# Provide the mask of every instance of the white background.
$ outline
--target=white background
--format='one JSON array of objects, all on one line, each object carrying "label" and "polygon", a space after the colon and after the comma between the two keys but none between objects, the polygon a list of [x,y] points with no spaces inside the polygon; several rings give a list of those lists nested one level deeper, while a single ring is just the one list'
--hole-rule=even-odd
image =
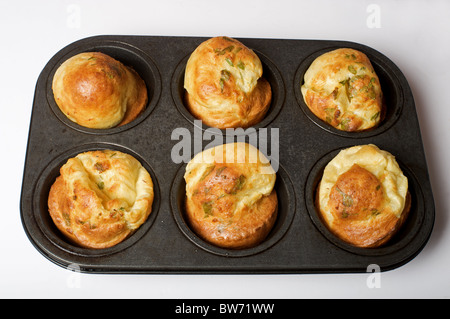
[{"label": "white background", "polygon": [[[1,0],[0,5],[0,85],[1,197],[0,226],[0,298],[240,298],[450,298],[450,234],[448,213],[450,206],[450,108],[448,96],[450,89],[450,1],[441,0],[425,1],[369,1],[353,0],[349,1],[239,0],[218,1],[204,0],[99,1],[61,0],[45,1]],[[56,266],[41,255],[27,239],[20,221],[19,203],[24,160],[35,85],[40,72],[50,58],[63,47],[81,38],[106,34],[197,36],[227,35],[234,37],[347,40],[366,44],[382,52],[398,65],[408,80],[414,95],[435,198],[436,218],[433,234],[424,250],[413,260],[400,268],[380,274],[380,288],[369,288],[366,282],[369,274],[274,275],[107,275],[77,274]],[[373,8],[379,8],[379,20],[372,20]]]}]

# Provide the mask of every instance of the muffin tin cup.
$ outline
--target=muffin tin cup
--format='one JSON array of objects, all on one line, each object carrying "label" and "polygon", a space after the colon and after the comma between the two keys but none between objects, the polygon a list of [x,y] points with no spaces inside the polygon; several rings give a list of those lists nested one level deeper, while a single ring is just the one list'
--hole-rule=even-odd
[{"label": "muffin tin cup", "polygon": [[[56,117],[67,126],[84,133],[104,135],[119,133],[131,128],[144,120],[152,112],[158,101],[161,92],[161,81],[158,69],[150,57],[141,50],[128,44],[119,41],[105,40],[100,40],[91,43],[76,47],[70,50],[64,50],[53,58],[58,60],[47,79],[47,102]],[[53,97],[52,84],[54,74],[60,65],[69,58],[75,55],[84,52],[100,52],[108,55],[121,62],[127,67],[134,69],[141,77],[146,85],[148,96],[148,101],[146,106],[142,113],[133,121],[127,124],[107,129],[95,129],[82,126],[72,121],[66,117],[64,113],[60,110]]]},{"label": "muffin tin cup", "polygon": [[[36,84],[23,177],[20,207],[24,231],[35,248],[52,262],[65,268],[98,273],[237,273],[250,274],[273,273],[333,273],[366,272],[370,264],[376,264],[384,271],[400,267],[415,257],[426,245],[434,224],[434,202],[413,97],[406,79],[394,63],[381,53],[367,46],[352,42],[324,40],[238,39],[257,53],[263,63],[264,75],[271,85],[273,94],[272,104],[264,119],[249,130],[221,130],[198,124],[183,104],[185,64],[192,51],[207,38],[198,37],[126,36],[111,35],[86,38],[68,45],[54,56],[43,69]],[[263,151],[277,170],[276,188],[279,205],[277,222],[265,240],[252,248],[238,250],[219,248],[204,241],[193,232],[184,218],[185,182],[183,176],[187,162],[200,150],[192,144],[198,143],[204,149],[210,146],[213,134],[215,145],[244,139]],[[60,233],[49,216],[47,203],[49,190],[67,159],[79,153],[98,149],[115,149],[136,157],[149,172],[154,184],[155,195],[151,214],[145,223],[125,240],[114,247],[103,249],[82,248],[68,242]],[[314,205],[314,193],[324,168],[339,150],[356,145],[373,143],[395,156],[408,179],[412,200],[412,209],[405,223],[396,235],[383,247],[366,249],[353,247],[336,238],[321,221]],[[54,73],[60,64],[78,52],[100,51],[113,57],[136,70],[146,83],[149,94],[147,109],[135,120],[125,126],[102,130],[88,129],[73,123],[64,116],[55,103],[51,86]],[[387,108],[386,116],[378,127],[368,131],[351,133],[337,130],[316,118],[305,105],[300,90],[304,74],[313,60],[321,54],[340,47],[350,47],[366,53],[379,76]],[[189,135],[183,161],[172,159],[172,151],[181,140],[172,133],[179,128]]]},{"label": "muffin tin cup", "polygon": [[293,220],[295,209],[295,196],[291,182],[287,174],[282,167],[278,170],[275,188],[277,195],[279,205],[278,206],[277,219],[275,224],[270,232],[262,242],[254,247],[243,249],[228,249],[215,246],[198,237],[191,229],[186,219],[184,206],[186,198],[185,190],[187,185],[184,180],[184,176],[186,165],[182,165],[179,169],[173,183],[170,196],[172,212],[175,220],[178,226],[185,236],[196,245],[204,250],[217,255],[228,257],[240,257],[249,256],[260,253],[276,244],[285,234],[288,230]]},{"label": "muffin tin cup", "polygon": [[[304,75],[313,61],[321,55],[327,52],[341,48],[340,46],[331,46],[315,52],[306,58],[300,65],[297,70],[294,78],[295,94],[297,101],[305,115],[313,122],[324,130],[333,134],[344,137],[360,139],[374,136],[388,130],[397,120],[401,113],[404,101],[402,87],[396,75],[399,71],[394,64],[379,53],[370,48],[365,47],[362,51],[366,54],[379,78],[383,93],[383,97],[386,110],[384,117],[379,125],[371,129],[358,132],[346,132],[333,127],[317,117],[313,113],[308,107],[305,102],[301,90],[301,86],[304,82]],[[353,48],[361,50],[359,46],[349,45],[347,47]]]},{"label": "muffin tin cup", "polygon": [[[260,59],[264,70],[263,76],[270,84],[272,92],[272,97],[271,104],[263,120],[252,127],[256,129],[266,127],[276,118],[284,103],[285,93],[285,89],[282,76],[274,63],[262,53],[254,50]],[[176,67],[171,83],[172,95],[175,105],[180,113],[191,125],[198,125],[195,121],[196,119],[189,111],[185,103],[185,97],[184,80],[186,64],[191,54],[186,55]],[[220,131],[220,134],[224,135],[231,134],[225,129],[217,129],[216,127],[215,131]],[[205,130],[212,127],[203,124],[198,128]],[[235,134],[244,134],[246,133],[239,132]]]},{"label": "muffin tin cup", "polygon": [[411,208],[405,223],[401,226],[399,230],[386,244],[376,248],[362,248],[356,247],[345,242],[336,237],[326,226],[322,220],[315,204],[315,200],[317,189],[320,183],[325,167],[342,149],[338,149],[327,154],[318,161],[312,168],[306,182],[305,191],[305,202],[311,219],[319,231],[333,244],[352,253],[364,256],[381,256],[388,255],[400,250],[407,249],[408,244],[416,237],[422,226],[425,215],[423,194],[419,182],[410,169],[400,162],[399,165],[402,171],[408,180],[408,189],[411,195]]},{"label": "muffin tin cup", "polygon": [[[118,145],[103,143],[92,143],[79,146],[64,152],[51,161],[39,177],[35,189],[33,196],[33,208],[34,218],[39,228],[49,241],[63,251],[80,256],[89,257],[100,257],[116,253],[131,246],[137,241],[142,238],[152,225],[158,213],[161,196],[157,179],[151,167],[142,157],[131,150],[125,147]],[[89,151],[102,150],[110,149],[126,153],[136,158],[149,173],[153,183],[154,199],[151,213],[145,222],[138,229],[122,242],[110,248],[98,249],[92,249],[79,247],[67,241],[54,224],[48,212],[48,207],[47,200],[50,189],[55,180],[60,174],[60,168],[66,163],[68,159],[76,156],[77,154]]]}]

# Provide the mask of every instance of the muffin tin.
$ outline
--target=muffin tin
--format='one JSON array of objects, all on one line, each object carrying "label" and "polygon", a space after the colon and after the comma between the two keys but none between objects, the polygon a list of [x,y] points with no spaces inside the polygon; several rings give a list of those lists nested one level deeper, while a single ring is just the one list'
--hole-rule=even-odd
[{"label": "muffin tin", "polygon": [[[414,258],[428,241],[434,222],[434,204],[413,97],[405,77],[392,61],[372,48],[353,42],[318,40],[238,39],[257,53],[263,64],[264,74],[273,89],[273,101],[265,118],[253,130],[230,132],[198,125],[183,104],[183,80],[186,61],[193,50],[207,38],[194,37],[128,36],[95,36],[72,43],[57,53],[45,66],[37,81],[30,126],[21,197],[21,216],[24,229],[30,241],[40,253],[56,264],[69,268],[75,266],[83,272],[108,273],[329,273],[366,272],[370,264],[377,264],[383,272],[398,267]],[[190,159],[194,156],[195,142],[207,148],[212,141],[217,144],[235,141],[259,142],[256,146],[267,145],[266,155],[270,158],[279,148],[277,179],[275,187],[279,197],[279,216],[273,229],[266,240],[256,247],[242,250],[228,250],[205,243],[191,231],[184,218],[183,207],[185,184],[183,177],[186,162],[174,163],[171,157],[172,148],[181,141],[171,133],[177,128],[187,129],[192,138]],[[150,173],[155,186],[155,199],[150,217],[133,235],[114,247],[96,250],[77,247],[67,242],[54,225],[48,213],[47,201],[49,190],[59,172],[59,168],[70,158],[81,152],[96,149],[114,149],[131,154],[139,160]],[[366,249],[349,246],[330,234],[318,217],[314,205],[314,192],[325,166],[342,148],[371,143],[394,154],[408,179],[413,200],[410,214],[405,224],[392,240],[382,248]],[[84,128],[68,120],[56,106],[51,89],[52,76],[60,64],[73,55],[89,51],[101,51],[135,69],[145,81],[149,92],[149,100],[146,110],[133,122],[123,126],[104,130]],[[370,59],[379,77],[388,108],[385,120],[374,130],[356,133],[343,132],[330,127],[316,118],[304,104],[300,89],[304,73],[315,58],[322,53],[341,47],[350,47],[364,52]],[[270,141],[273,137],[277,147],[272,150]]]}]

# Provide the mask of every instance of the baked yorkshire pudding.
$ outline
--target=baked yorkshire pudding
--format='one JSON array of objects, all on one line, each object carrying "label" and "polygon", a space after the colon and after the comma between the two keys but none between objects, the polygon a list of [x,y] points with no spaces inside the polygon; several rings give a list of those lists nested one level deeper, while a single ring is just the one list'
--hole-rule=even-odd
[{"label": "baked yorkshire pudding", "polygon": [[50,215],[58,229],[72,242],[82,247],[89,248],[104,248],[111,247],[121,242],[141,226],[146,220],[151,212],[154,195],[152,179],[146,169],[133,156],[114,150],[102,150],[82,153],[70,159],[61,167],[59,176],[51,187],[48,200],[48,206]]},{"label": "baked yorkshire pudding", "polygon": [[276,175],[269,162],[259,150],[246,143],[232,143],[215,147],[198,154],[188,163],[184,177],[186,182],[186,216],[188,223],[194,232],[206,241],[221,248],[238,249],[249,248],[255,246],[264,240],[272,228],[277,217],[277,195],[274,187]]},{"label": "baked yorkshire pudding", "polygon": [[384,117],[383,96],[379,80],[367,56],[363,53],[354,49],[342,48],[324,54],[315,59],[304,75],[304,83],[301,87],[304,100],[309,109],[320,119],[332,126],[343,131],[363,131],[376,127]]},{"label": "baked yorkshire pudding", "polygon": [[105,129],[126,124],[132,121],[145,109],[147,102],[147,89],[145,83],[133,69],[124,65],[120,62],[105,54],[97,52],[88,52],[75,55],[67,60],[57,69],[53,78],[52,87],[55,100],[61,111],[72,121],[82,126],[97,129]]},{"label": "baked yorkshire pudding", "polygon": [[409,212],[411,204],[411,199],[408,189],[408,180],[403,174],[393,155],[380,149],[374,145],[355,146],[341,151],[325,168],[316,195],[316,205],[323,220],[331,232],[344,241],[355,246],[364,248],[373,247],[378,247],[386,243],[394,235],[404,222]]},{"label": "baked yorkshire pudding", "polygon": [[222,36],[209,39],[199,45],[191,55],[186,66],[184,84],[186,90],[185,103],[192,114],[209,126],[223,129],[227,128],[248,127],[256,124],[263,119],[270,105],[272,94],[270,84],[263,76],[263,68],[260,60],[256,54],[240,42],[231,38]]}]

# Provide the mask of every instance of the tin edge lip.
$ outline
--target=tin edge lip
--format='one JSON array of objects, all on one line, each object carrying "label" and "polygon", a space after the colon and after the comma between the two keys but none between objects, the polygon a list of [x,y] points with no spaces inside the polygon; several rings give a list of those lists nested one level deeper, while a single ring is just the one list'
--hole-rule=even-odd
[{"label": "tin edge lip", "polygon": [[[92,267],[88,266],[87,271],[92,273],[94,271],[110,273],[193,273],[253,273],[292,273],[296,274],[301,273],[334,273],[359,272],[360,268],[341,268],[346,266],[345,265],[341,265],[335,269],[328,267],[329,268],[320,267],[312,269],[305,268],[301,265],[297,265],[297,268],[289,267],[278,269],[251,269],[244,267],[236,268],[236,271],[228,269],[210,267],[209,269],[197,269],[193,267],[179,268],[175,266],[171,266],[166,269],[158,266],[154,267],[142,267],[142,269],[133,268],[133,266],[129,267],[119,266],[121,267],[107,266],[100,266],[92,265]],[[317,39],[278,39],[280,40],[284,40],[304,42],[307,47],[308,43],[319,42],[330,44],[341,43],[347,43],[343,41]],[[408,84],[402,73],[400,73],[400,83],[405,91],[405,106],[409,106],[411,93],[408,89]],[[434,223],[434,210],[426,203],[426,212],[427,226]],[[27,210],[26,203],[23,203],[23,195],[21,197],[21,207],[20,205],[22,221],[23,221],[24,212],[27,216],[31,214]],[[424,188],[424,195],[427,201],[432,200],[432,191],[428,186]],[[125,35],[113,36],[110,37],[118,37],[120,43],[123,39],[127,39],[131,36]],[[35,111],[36,97],[36,92],[33,102],[33,106],[30,121],[33,119],[33,112]],[[49,71],[45,68],[41,72],[40,78],[45,78],[41,75],[47,75]],[[28,236],[31,231],[32,234],[34,225],[29,225],[30,231],[26,228],[25,229]],[[87,39],[91,40],[92,39],[96,40],[107,36],[99,35]],[[412,112],[408,115],[416,116],[416,111],[413,103],[412,108]],[[426,163],[419,168],[422,169],[428,174]],[[154,36],[137,36],[145,39],[147,38],[151,39],[156,37]],[[28,137],[30,139],[30,135],[35,131],[30,126]],[[29,190],[25,189],[25,195],[28,197]],[[38,79],[37,87],[43,81]],[[419,176],[426,178],[425,182],[428,182],[428,176]],[[84,44],[85,39],[77,41]],[[22,184],[22,195],[24,194],[24,187]],[[171,38],[166,36],[159,36],[162,38]],[[27,160],[25,160],[25,165],[24,169],[26,169]],[[28,151],[29,147],[27,145],[27,156],[29,155]],[[412,167],[414,170],[414,174],[416,171],[416,167]],[[173,38],[180,38],[182,37],[176,36]],[[423,247],[426,243],[426,239],[423,244]],[[271,38],[262,40],[272,40]],[[424,233],[429,229],[424,229]],[[421,160],[418,164],[422,165]],[[33,181],[37,179],[34,176]],[[428,236],[428,238],[431,234],[431,230]],[[290,92],[290,84],[288,90]],[[302,197],[298,200],[302,201]],[[193,38],[190,35],[188,38]],[[318,46],[321,47],[322,43]],[[28,224],[30,221],[26,221]],[[419,250],[417,254],[421,251]]]},{"label": "tin edge lip", "polygon": [[[31,197],[31,217],[35,220],[37,227],[48,242],[46,244],[39,242],[35,243],[46,252],[46,255],[53,255],[52,251],[52,247],[74,256],[83,257],[102,257],[114,254],[120,252],[129,248],[143,238],[153,225],[159,212],[161,199],[161,194],[158,180],[151,165],[146,161],[144,157],[128,147],[116,143],[98,142],[89,142],[64,151],[60,153],[49,162],[40,173],[33,188],[34,190]],[[149,173],[152,179],[154,192],[154,199],[152,205],[152,210],[146,221],[128,237],[116,245],[108,248],[98,249],[92,249],[79,247],[66,240],[62,234],[60,235],[56,228],[55,231],[48,229],[43,216],[44,212],[40,212],[43,192],[47,195],[45,201],[48,197],[48,193],[45,189],[49,188],[53,184],[54,180],[47,180],[54,175],[58,176],[59,168],[70,158],[82,152],[109,149],[121,151],[135,157],[146,169]],[[60,258],[56,254],[54,258]],[[48,184],[49,187],[43,187]]]}]

